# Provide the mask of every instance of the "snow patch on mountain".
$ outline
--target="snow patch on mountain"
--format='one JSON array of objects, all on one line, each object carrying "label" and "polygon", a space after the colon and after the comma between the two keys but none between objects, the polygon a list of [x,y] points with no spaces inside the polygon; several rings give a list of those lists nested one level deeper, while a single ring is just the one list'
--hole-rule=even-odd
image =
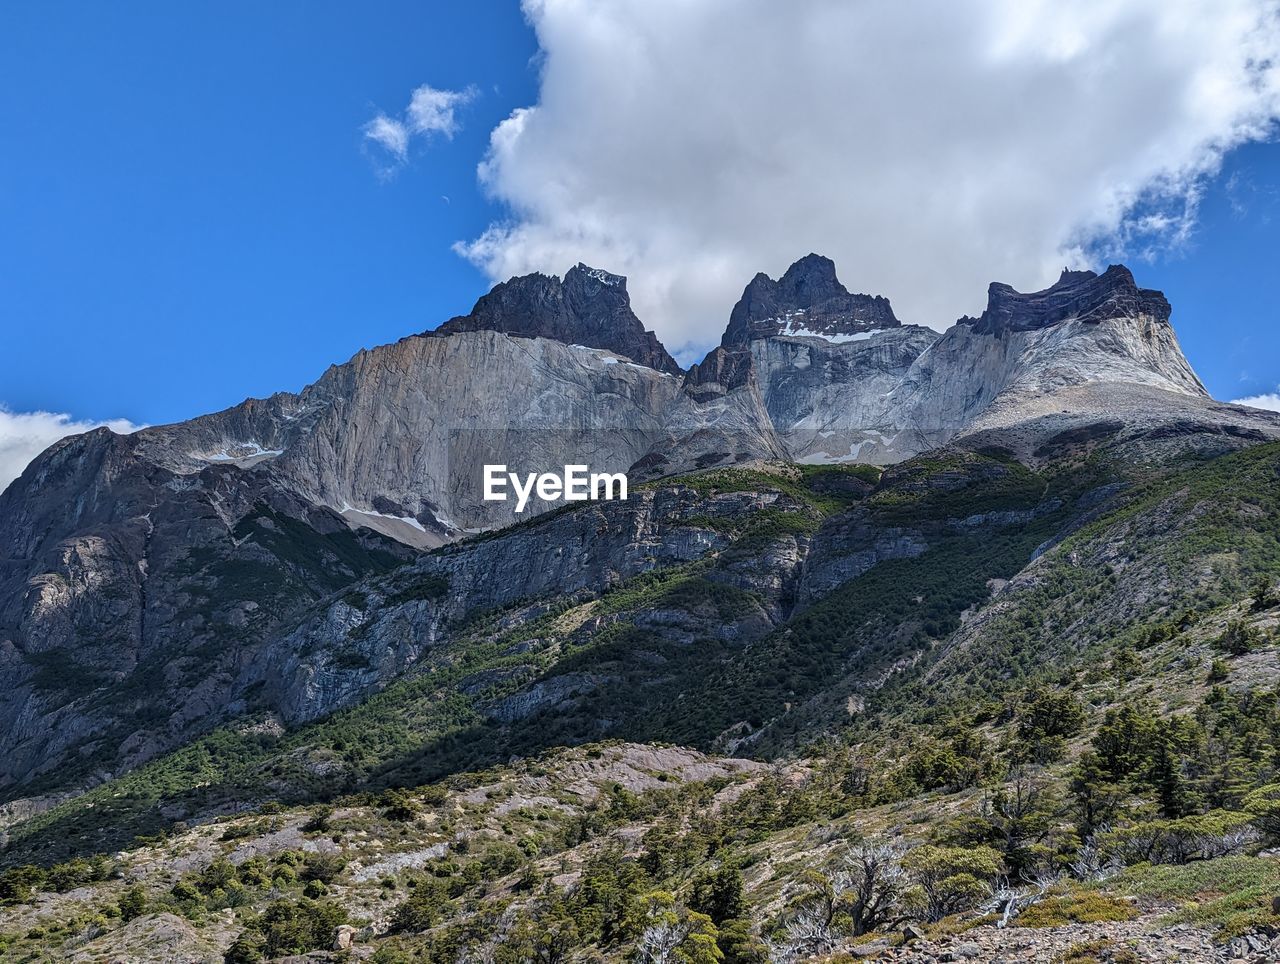
[{"label": "snow patch on mountain", "polygon": [[[400,522],[408,525],[422,532],[427,532],[422,524],[415,518],[411,516],[399,516],[371,510],[356,509],[344,501],[339,513],[345,516],[349,513],[364,517],[370,517]],[[439,518],[441,522],[455,529],[458,528],[443,518]]]},{"label": "snow patch on mountain", "polygon": [[230,442],[225,444],[223,448],[211,454],[198,452],[190,452],[191,457],[201,461],[241,463],[253,460],[276,457],[284,453],[284,449],[267,449],[254,440],[249,442]]}]

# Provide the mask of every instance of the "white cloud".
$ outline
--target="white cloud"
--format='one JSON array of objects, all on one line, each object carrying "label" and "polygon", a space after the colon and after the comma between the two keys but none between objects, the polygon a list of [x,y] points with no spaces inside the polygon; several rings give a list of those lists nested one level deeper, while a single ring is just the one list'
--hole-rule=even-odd
[{"label": "white cloud", "polygon": [[409,132],[404,124],[383,114],[380,114],[365,126],[364,131],[367,139],[379,145],[398,162],[404,162],[407,158]]},{"label": "white cloud", "polygon": [[1052,282],[1060,269],[1124,253],[1131,257],[1190,237],[1200,189],[1232,146],[1269,135],[1280,107],[1280,16],[1276,0],[976,0],[970,3],[737,0],[524,0],[542,52],[539,98],[495,128],[479,176],[488,193],[508,206],[511,218],[457,248],[497,280],[536,269],[558,273],[579,260],[628,274],[638,313],[675,350],[717,341],[741,287],[760,269],[776,277],[793,259],[812,250],[832,256],[849,288],[888,295],[903,319],[944,327],[962,313],[981,310],[988,281],[1000,279],[1028,291]]},{"label": "white cloud", "polygon": [[19,413],[0,407],[0,491],[21,474],[28,464],[52,443],[63,437],[105,426],[118,433],[127,434],[144,427],[123,419],[115,419],[102,422],[76,420],[68,414],[42,411]]},{"label": "white cloud", "polygon": [[470,101],[475,95],[474,88],[461,91],[438,90],[424,84],[414,91],[406,115],[413,133],[426,135],[436,133],[451,139],[459,127],[455,111],[457,107]]},{"label": "white cloud", "polygon": [[1275,393],[1265,393],[1233,400],[1232,404],[1244,405],[1256,408],[1280,412],[1280,388]]},{"label": "white cloud", "polygon": [[476,92],[474,88],[458,91],[437,89],[424,84],[413,91],[409,105],[401,119],[380,113],[363,127],[365,140],[380,149],[378,155],[374,158],[380,174],[389,175],[408,160],[411,139],[415,136],[426,138],[438,135],[450,140],[460,128],[456,110],[474,98]]}]

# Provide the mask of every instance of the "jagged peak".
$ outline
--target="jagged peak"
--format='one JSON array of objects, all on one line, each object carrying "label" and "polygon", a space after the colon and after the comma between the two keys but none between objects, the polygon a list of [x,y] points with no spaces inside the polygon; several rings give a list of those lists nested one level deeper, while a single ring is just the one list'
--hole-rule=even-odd
[{"label": "jagged peak", "polygon": [[799,259],[776,281],[763,272],[757,274],[747,286],[733,310],[721,343],[724,347],[741,347],[756,339],[783,335],[848,336],[900,325],[887,298],[851,292],[838,280],[833,260],[811,252]]},{"label": "jagged peak", "polygon": [[493,330],[520,337],[544,337],[568,343],[619,352],[639,363],[674,375],[683,371],[651,331],[646,330],[631,308],[625,277],[579,262],[561,277],[536,272],[499,283],[477,301],[469,315],[455,317],[428,334],[445,335],[478,330]]},{"label": "jagged peak", "polygon": [[834,261],[827,257],[811,252],[790,265],[778,282],[780,288],[793,291],[813,290],[819,298],[829,292],[834,293],[849,294],[837,278]]},{"label": "jagged peak", "polygon": [[1042,329],[1072,318],[1090,324],[1116,318],[1150,317],[1162,323],[1169,322],[1171,307],[1161,291],[1138,287],[1131,271],[1123,264],[1110,265],[1102,275],[1090,270],[1064,269],[1058,281],[1046,289],[1028,293],[1019,292],[1006,283],[994,282],[989,286],[987,307],[979,318],[963,317],[958,323],[971,326],[976,333],[989,334]]},{"label": "jagged peak", "polygon": [[625,292],[627,280],[625,276],[614,274],[605,270],[589,266],[582,262],[579,262],[564,275],[564,284],[568,287],[572,282],[589,286],[592,281],[601,286]]}]

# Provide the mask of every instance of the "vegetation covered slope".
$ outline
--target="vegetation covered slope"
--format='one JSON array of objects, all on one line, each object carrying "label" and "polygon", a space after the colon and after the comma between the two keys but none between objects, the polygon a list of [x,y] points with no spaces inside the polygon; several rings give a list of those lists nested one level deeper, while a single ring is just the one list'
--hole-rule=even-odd
[{"label": "vegetation covered slope", "polygon": [[[463,617],[408,676],[346,711],[290,730],[270,718],[250,719],[7,828],[4,933],[15,953],[42,953],[88,932],[27,937],[47,893],[88,885],[82,910],[104,917],[85,947],[159,911],[190,924],[197,938],[240,960],[328,945],[343,922],[384,959],[437,959],[497,938],[491,953],[555,959],[587,952],[623,956],[664,932],[687,959],[786,959],[831,951],[916,919],[932,941],[1013,907],[1028,926],[1116,926],[1108,940],[1129,940],[1130,919],[1200,926],[1206,945],[1273,926],[1274,858],[1255,855],[1277,831],[1276,579],[1280,574],[1280,446],[1260,446],[1208,460],[1140,466],[1098,449],[1025,466],[1000,451],[935,453],[884,474],[779,466],[708,473],[684,481],[704,502],[672,523],[703,534],[709,551],[686,563],[653,567],[603,590],[528,601]],[[449,775],[600,738],[664,740],[789,763],[692,782],[656,766],[650,794],[637,801],[607,786],[587,809],[555,807],[579,756],[562,754],[470,779]],[[518,781],[543,767],[549,803],[519,804],[530,820],[471,826],[466,792],[476,780]],[[361,583],[362,605],[405,620],[441,591],[430,562]],[[186,848],[235,826],[264,846],[251,871],[210,869],[238,843],[186,856]],[[446,849],[390,866],[383,883],[357,878],[364,830],[384,853]],[[886,874],[877,909],[858,905],[870,858]],[[382,822],[325,833],[322,805]],[[747,492],[751,512],[718,515],[715,500]],[[343,867],[303,871],[307,861],[331,850]],[[204,821],[248,805],[259,814]],[[1236,882],[1213,893],[1213,874]],[[140,881],[131,893],[115,872]],[[457,852],[479,833],[479,850]]]}]

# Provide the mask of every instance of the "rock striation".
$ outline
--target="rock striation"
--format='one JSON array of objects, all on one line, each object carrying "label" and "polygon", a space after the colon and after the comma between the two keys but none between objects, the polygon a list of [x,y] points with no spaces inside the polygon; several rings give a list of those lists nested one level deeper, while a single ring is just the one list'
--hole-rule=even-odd
[{"label": "rock striation", "polygon": [[987,308],[978,319],[962,317],[959,323],[970,326],[976,333],[991,334],[1042,329],[1070,319],[1088,323],[1099,323],[1106,320],[1149,318],[1158,322],[1168,323],[1172,309],[1163,294],[1155,290],[1138,288],[1131,272],[1124,265],[1111,265],[1101,276],[1089,270],[1075,271],[1064,269],[1058,281],[1052,287],[1033,293],[1020,293],[1007,284],[993,282],[989,288]]}]

